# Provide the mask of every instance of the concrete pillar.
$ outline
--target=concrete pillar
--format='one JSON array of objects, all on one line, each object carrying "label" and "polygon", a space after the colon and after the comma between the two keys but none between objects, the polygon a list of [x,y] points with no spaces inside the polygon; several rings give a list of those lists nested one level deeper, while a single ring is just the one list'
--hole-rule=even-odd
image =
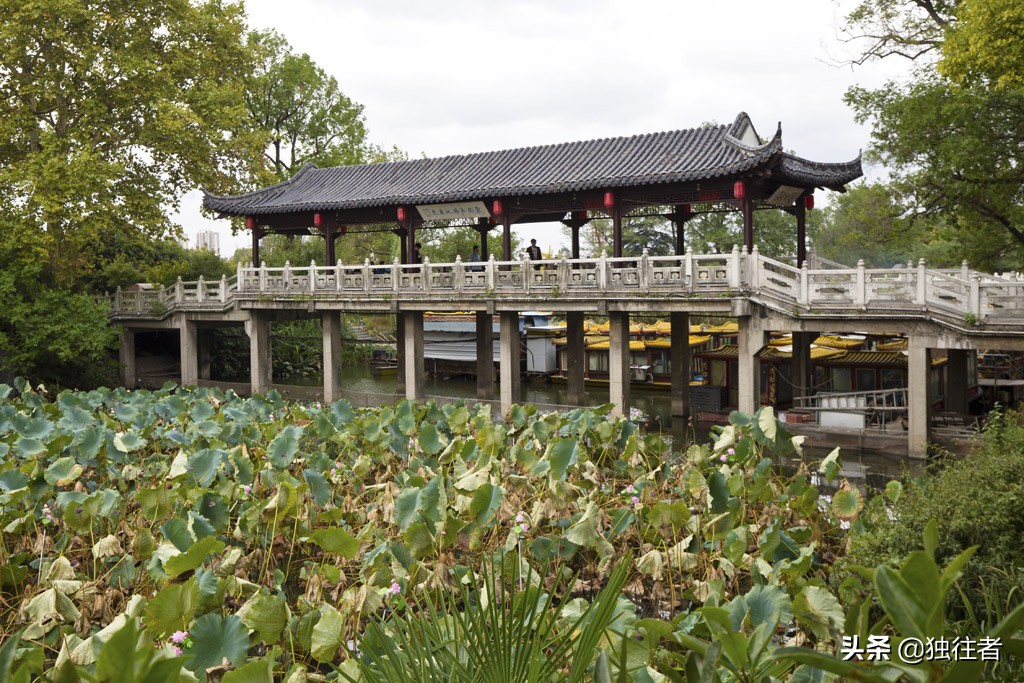
[{"label": "concrete pillar", "polygon": [[122,385],[127,388],[132,389],[136,388],[137,382],[137,370],[135,344],[135,331],[122,325],[120,335],[120,346],[119,355]]},{"label": "concrete pillar", "polygon": [[246,328],[250,341],[250,381],[252,394],[263,394],[269,391],[272,380],[271,324],[269,315],[265,312],[252,310]]},{"label": "concrete pillar", "polygon": [[755,356],[765,344],[765,334],[762,321],[755,311],[753,315],[739,318],[738,351],[738,411],[751,414],[759,408],[761,391],[760,382],[760,360]]},{"label": "concrete pillar", "polygon": [[404,319],[404,361],[403,365],[405,377],[405,397],[410,400],[422,400],[425,396],[425,384],[423,338],[423,311],[410,311],[400,314]]},{"label": "concrete pillar", "polygon": [[500,312],[500,399],[501,413],[506,416],[513,404],[518,403],[520,399],[521,357],[520,347],[519,316],[518,312]]},{"label": "concrete pillar", "polygon": [[691,413],[690,390],[690,382],[692,377],[689,341],[689,329],[690,325],[688,312],[672,312],[670,316],[672,334],[671,339],[670,357],[671,367],[671,414],[673,418],[682,418],[683,424],[688,423]]},{"label": "concrete pillar", "polygon": [[196,340],[197,342],[197,378],[207,380],[211,379],[211,373],[212,361],[210,337],[212,330],[208,329],[197,330]]},{"label": "concrete pillar", "polygon": [[181,381],[181,386],[196,386],[199,377],[198,366],[198,331],[195,323],[181,315],[179,325]]},{"label": "concrete pillar", "polygon": [[569,404],[579,406],[585,405],[585,387],[584,314],[580,312],[568,312],[566,316],[567,322],[566,365]]},{"label": "concrete pillar", "polygon": [[404,331],[405,327],[404,322],[405,322],[403,313],[396,313],[396,357],[399,371],[396,374],[396,380],[395,393],[404,397],[406,384],[405,379],[405,335]]},{"label": "concrete pillar", "polygon": [[929,394],[930,365],[929,350],[923,341],[911,335],[909,339],[908,351],[908,455],[913,458],[926,458],[930,417],[929,412],[930,407]]},{"label": "concrete pillar", "polygon": [[970,383],[968,375],[968,365],[969,354],[976,353],[972,350],[950,349],[947,353],[948,360],[946,368],[946,381],[944,403],[945,411],[963,415],[968,413],[967,391]]},{"label": "concrete pillar", "polygon": [[[476,369],[477,381],[477,398],[487,400],[494,399],[493,327],[493,316],[485,311],[477,311],[475,316],[476,330],[476,349],[477,365]],[[486,232],[481,232],[483,242],[486,242]]]},{"label": "concrete pillar", "polygon": [[331,403],[340,399],[342,382],[342,347],[341,314],[337,311],[325,311],[321,313],[322,324],[323,346],[323,381],[324,403]]},{"label": "concrete pillar", "polygon": [[813,383],[811,358],[810,357],[811,345],[817,337],[817,333],[811,332],[792,332],[792,355],[789,380],[792,385],[792,392],[795,406],[797,397],[806,397],[811,395]]},{"label": "concrete pillar", "polygon": [[625,416],[629,414],[630,370],[629,325],[629,312],[615,312],[609,314],[609,402],[615,405],[610,416],[615,417]]}]

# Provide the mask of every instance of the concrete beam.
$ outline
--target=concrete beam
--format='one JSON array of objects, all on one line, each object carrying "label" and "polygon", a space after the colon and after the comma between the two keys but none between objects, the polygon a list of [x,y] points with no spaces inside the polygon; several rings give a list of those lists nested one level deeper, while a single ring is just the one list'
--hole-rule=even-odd
[{"label": "concrete beam", "polygon": [[120,337],[119,359],[122,385],[128,389],[132,389],[136,388],[137,382],[137,373],[135,339],[135,331],[127,327],[122,327]]},{"label": "concrete beam", "polygon": [[507,415],[513,404],[518,403],[520,399],[521,361],[519,325],[519,316],[517,312],[501,312],[500,317],[500,405],[502,415]]},{"label": "concrete beam", "polygon": [[611,413],[612,417],[628,416],[629,411],[630,379],[629,319],[628,313],[617,313],[609,313],[609,402],[615,405]]},{"label": "concrete beam", "polygon": [[930,367],[930,349],[918,338],[910,336],[908,348],[908,453],[911,458],[926,458],[929,435],[930,409],[929,391]]},{"label": "concrete beam", "polygon": [[422,400],[425,396],[425,384],[423,338],[423,312],[416,311],[399,314],[404,320],[404,346],[403,353],[404,357],[405,391],[406,398],[410,400]]},{"label": "concrete beam", "polygon": [[566,312],[567,331],[566,350],[568,397],[568,404],[579,406],[585,405],[584,326],[584,314],[580,312]]},{"label": "concrete beam", "polygon": [[[493,356],[494,352],[493,329],[493,316],[485,311],[477,311],[475,315],[476,337],[476,353],[477,399],[490,400],[495,397]],[[482,240],[486,242],[486,232],[482,232]]]},{"label": "concrete beam", "polygon": [[688,423],[691,413],[690,388],[690,382],[692,378],[689,341],[690,315],[685,312],[670,313],[670,319],[672,332],[670,353],[671,371],[671,414],[673,418],[682,418],[683,423]]},{"label": "concrete beam", "polygon": [[269,314],[258,311],[251,311],[249,320],[245,327],[250,339],[250,385],[252,394],[263,394],[269,391],[272,380],[271,323]]},{"label": "concrete beam", "polygon": [[766,336],[761,318],[756,314],[738,320],[739,327],[738,342],[738,410],[745,413],[752,414],[760,407],[760,397],[761,393],[760,380],[760,361],[755,355],[766,343]]},{"label": "concrete beam", "polygon": [[339,312],[322,312],[323,360],[323,399],[325,403],[331,403],[338,400],[341,396],[342,378],[342,370],[341,317]]}]

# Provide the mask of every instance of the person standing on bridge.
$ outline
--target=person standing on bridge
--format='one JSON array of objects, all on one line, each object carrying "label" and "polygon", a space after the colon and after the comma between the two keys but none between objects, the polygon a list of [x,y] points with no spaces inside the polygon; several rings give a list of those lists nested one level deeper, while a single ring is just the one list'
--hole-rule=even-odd
[{"label": "person standing on bridge", "polygon": [[[479,264],[482,260],[481,254],[478,245],[473,245],[472,252],[469,257],[469,263]],[[483,270],[482,266],[478,265],[470,266],[470,271],[478,272]]]},{"label": "person standing on bridge", "polygon": [[[536,261],[542,259],[542,253],[540,248],[537,244],[536,239],[531,239],[531,245],[527,249],[527,253],[530,259]],[[540,265],[538,264],[533,266],[535,269],[539,269]]]}]

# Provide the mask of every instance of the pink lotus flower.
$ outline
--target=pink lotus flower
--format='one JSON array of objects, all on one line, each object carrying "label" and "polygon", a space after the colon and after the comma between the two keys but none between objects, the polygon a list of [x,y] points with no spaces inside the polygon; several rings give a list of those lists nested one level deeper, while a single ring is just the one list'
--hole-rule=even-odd
[{"label": "pink lotus flower", "polygon": [[401,593],[401,587],[399,583],[394,579],[388,591],[389,595],[396,595]]},{"label": "pink lotus flower", "polygon": [[183,644],[189,636],[189,633],[186,631],[175,631],[169,638],[170,642],[179,645]]}]

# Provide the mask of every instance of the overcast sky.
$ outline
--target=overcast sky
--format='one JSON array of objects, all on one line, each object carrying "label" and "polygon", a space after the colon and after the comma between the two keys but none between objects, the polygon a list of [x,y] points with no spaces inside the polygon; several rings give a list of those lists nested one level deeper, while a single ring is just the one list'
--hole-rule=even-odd
[{"label": "overcast sky", "polygon": [[[707,122],[730,123],[741,110],[749,113],[760,136],[770,137],[781,120],[785,148],[814,161],[847,161],[868,145],[869,129],[856,124],[842,97],[851,84],[875,86],[898,74],[898,63],[849,66],[856,49],[841,39],[842,18],[858,3],[853,0],[736,0],[718,3],[677,0],[510,0],[495,2],[465,0],[246,0],[251,28],[274,28],[336,78],[345,94],[363,106],[371,141],[388,149],[394,144],[412,157],[430,157],[688,128]],[[222,255],[248,244],[246,236],[230,237],[227,221],[208,221],[199,214],[198,192],[183,205],[180,219],[189,238],[208,226],[220,230]],[[530,226],[519,234],[525,238],[536,237],[545,249],[558,245],[559,231],[548,226]]]}]

